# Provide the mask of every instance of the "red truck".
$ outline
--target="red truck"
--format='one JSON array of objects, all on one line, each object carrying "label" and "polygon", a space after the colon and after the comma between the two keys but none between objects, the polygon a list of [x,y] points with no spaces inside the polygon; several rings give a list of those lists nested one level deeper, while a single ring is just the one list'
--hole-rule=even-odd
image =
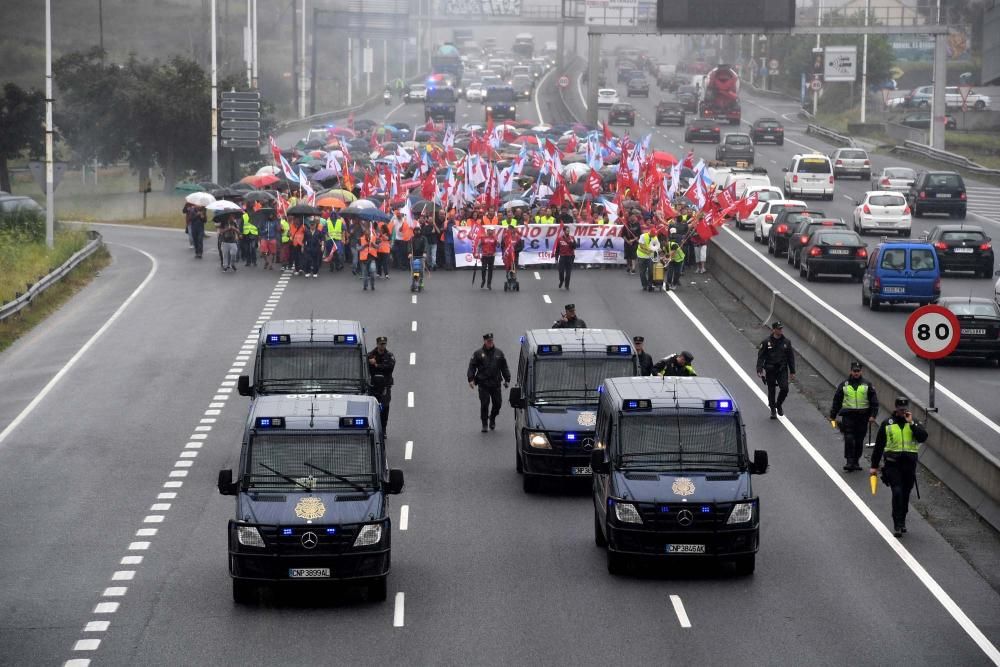
[{"label": "red truck", "polygon": [[721,64],[711,69],[704,78],[704,87],[702,93],[700,107],[700,116],[704,118],[711,118],[719,121],[726,120],[731,124],[739,124],[741,120],[741,109],[739,99],[740,84],[738,75],[732,65]]}]

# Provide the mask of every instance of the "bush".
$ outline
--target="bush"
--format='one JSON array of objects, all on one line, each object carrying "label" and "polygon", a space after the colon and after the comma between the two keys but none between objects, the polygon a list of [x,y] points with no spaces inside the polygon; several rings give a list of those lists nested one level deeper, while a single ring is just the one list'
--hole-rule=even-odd
[{"label": "bush", "polygon": [[0,244],[13,243],[44,243],[46,238],[45,217],[39,211],[19,210],[0,215]]}]

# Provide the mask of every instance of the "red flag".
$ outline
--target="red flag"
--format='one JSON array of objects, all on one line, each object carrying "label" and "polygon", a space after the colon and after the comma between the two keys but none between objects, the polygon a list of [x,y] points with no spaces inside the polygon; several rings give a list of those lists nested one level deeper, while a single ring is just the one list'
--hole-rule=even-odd
[{"label": "red flag", "polygon": [[378,149],[380,145],[377,139],[377,135],[374,131],[370,136],[370,140],[369,144],[371,149],[374,150]]},{"label": "red flag", "polygon": [[566,145],[566,151],[569,153],[574,153],[577,151],[578,141],[576,134],[571,134],[569,139]]},{"label": "red flag", "polygon": [[432,200],[436,192],[436,178],[433,171],[429,171],[424,177],[421,183],[421,194],[424,200]]},{"label": "red flag", "polygon": [[682,168],[692,169],[693,171],[694,165],[694,151],[689,151],[685,157],[682,163]]},{"label": "red flag", "polygon": [[605,144],[614,136],[608,125],[606,121],[602,122],[603,128],[603,137]]},{"label": "red flag", "polygon": [[755,192],[748,197],[738,201],[737,204],[737,215],[742,219],[746,219],[758,205],[758,194]]},{"label": "red flag", "polygon": [[434,123],[432,118],[428,118],[427,122],[425,124],[424,129],[427,131],[434,131],[435,129]]},{"label": "red flag", "polygon": [[710,217],[701,217],[696,225],[695,230],[696,234],[703,240],[706,241],[719,233],[718,227],[715,225],[710,223]]},{"label": "red flag", "polygon": [[587,177],[584,189],[585,191],[595,198],[601,194],[603,183],[601,176],[596,170],[592,169]]},{"label": "red flag", "polygon": [[342,175],[342,187],[349,191],[353,191],[354,185],[354,180],[348,165],[347,159],[345,157],[344,164]]},{"label": "red flag", "polygon": [[272,135],[268,137],[271,152],[276,165],[280,165],[281,159],[281,151]]},{"label": "red flag", "polygon": [[661,197],[659,203],[659,209],[663,214],[666,219],[669,220],[677,217],[677,213],[675,209],[674,210],[669,201],[666,197]]}]

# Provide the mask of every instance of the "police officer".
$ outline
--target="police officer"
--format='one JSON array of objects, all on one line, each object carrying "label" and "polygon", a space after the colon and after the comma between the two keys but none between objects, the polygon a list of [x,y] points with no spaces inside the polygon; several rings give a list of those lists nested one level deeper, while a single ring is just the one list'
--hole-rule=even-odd
[{"label": "police officer", "polygon": [[557,329],[564,328],[569,328],[573,329],[580,328],[587,328],[586,322],[576,316],[575,308],[575,304],[566,304],[564,308],[565,311],[562,315],[560,319],[554,322],[551,328]]},{"label": "police officer", "polygon": [[683,351],[664,358],[653,367],[653,374],[661,376],[672,376],[693,377],[698,375],[692,365],[693,359],[693,354],[687,351]]},{"label": "police officer", "polygon": [[637,357],[639,368],[639,375],[644,376],[649,376],[653,374],[653,362],[650,354],[644,350],[644,337],[640,336],[633,336],[634,347]]},{"label": "police officer", "polygon": [[829,418],[835,425],[839,415],[840,426],[844,439],[844,452],[845,462],[843,469],[848,472],[861,470],[859,462],[863,452],[867,426],[875,423],[879,407],[875,387],[862,377],[863,365],[858,361],[853,361],[851,365],[850,376],[836,387]]},{"label": "police officer", "polygon": [[[774,321],[771,326],[772,330],[771,335],[759,344],[756,366],[757,375],[763,379],[768,388],[768,403],[770,410],[770,419],[777,419],[777,415],[784,415],[782,405],[787,396],[789,378],[794,381],[795,377],[795,355],[790,341],[783,336],[783,324],[779,321]],[[776,388],[780,389],[775,398]]]},{"label": "police officer", "polygon": [[[393,353],[387,350],[387,337],[380,336],[376,338],[376,348],[370,351],[367,356],[369,371],[373,379],[373,387],[372,394],[379,402],[381,406],[380,416],[383,434],[387,435],[387,425],[391,400],[391,388],[393,384],[393,373],[396,362]],[[380,379],[375,379],[380,375]]]},{"label": "police officer", "polygon": [[467,372],[467,378],[470,388],[474,389],[478,386],[480,405],[480,415],[483,433],[487,432],[487,422],[490,430],[495,429],[495,419],[501,408],[501,396],[500,385],[502,381],[505,388],[509,387],[510,373],[503,352],[495,347],[492,333],[485,333],[483,337],[483,346],[474,352],[470,361]]},{"label": "police officer", "polygon": [[877,435],[871,461],[870,473],[874,475],[878,474],[879,465],[884,453],[885,461],[882,471],[882,480],[892,489],[892,515],[894,526],[894,536],[899,537],[906,532],[905,519],[908,507],[909,495],[915,483],[918,451],[918,444],[926,441],[928,435],[924,426],[913,420],[907,397],[896,397],[893,414],[880,425]]}]

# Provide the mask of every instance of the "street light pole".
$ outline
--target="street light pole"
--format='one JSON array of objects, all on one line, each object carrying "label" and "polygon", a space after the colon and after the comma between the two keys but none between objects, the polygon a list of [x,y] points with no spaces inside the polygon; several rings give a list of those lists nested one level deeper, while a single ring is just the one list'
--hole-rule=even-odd
[{"label": "street light pole", "polygon": [[51,0],[45,0],[45,7],[45,147],[46,207],[46,244],[49,249],[54,248],[54,185],[53,104],[52,97],[53,93],[51,15]]},{"label": "street light pole", "polygon": [[211,44],[211,162],[211,183],[218,183],[219,174],[218,169],[218,110],[217,51],[216,20],[216,0],[211,0],[210,20]]},{"label": "street light pole", "polygon": [[301,79],[299,87],[300,98],[299,101],[299,113],[300,117],[305,117],[306,113],[306,70],[305,66],[306,56],[306,22],[307,4],[308,0],[302,0],[302,4],[300,54],[300,75]]},{"label": "street light pole", "polygon": [[252,0],[252,57],[253,59],[251,88],[255,90],[258,88],[258,32],[257,9],[257,0]]},{"label": "street light pole", "polygon": [[[867,66],[868,44],[868,33],[863,34],[863,49],[862,70],[861,93],[861,100],[860,121],[862,124],[866,123],[867,85]],[[864,21],[864,26],[867,28],[869,24],[869,16],[871,9],[871,0],[866,0],[866,5]]]}]

